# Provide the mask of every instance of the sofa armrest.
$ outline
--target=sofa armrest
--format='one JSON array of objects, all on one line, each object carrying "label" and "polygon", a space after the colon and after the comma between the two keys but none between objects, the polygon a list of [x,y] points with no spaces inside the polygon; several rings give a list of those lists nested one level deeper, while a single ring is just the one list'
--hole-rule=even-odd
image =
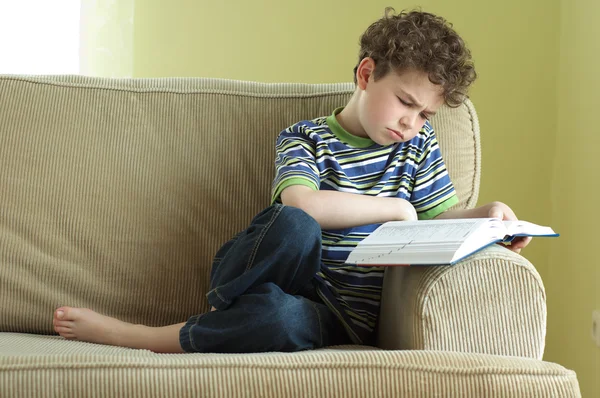
[{"label": "sofa armrest", "polygon": [[532,264],[523,257],[498,245],[493,245],[453,266],[431,267],[391,267],[386,270],[384,281],[378,337],[378,345],[385,349],[408,349],[452,351],[528,357],[542,360],[545,343],[546,319],[546,296],[541,278]]}]

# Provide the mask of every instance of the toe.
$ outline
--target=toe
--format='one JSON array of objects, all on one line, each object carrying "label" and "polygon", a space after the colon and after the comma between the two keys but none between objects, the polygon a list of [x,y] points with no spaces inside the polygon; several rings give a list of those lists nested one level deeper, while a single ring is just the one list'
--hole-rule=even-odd
[{"label": "toe", "polygon": [[76,308],[64,306],[56,309],[55,314],[56,319],[59,320],[67,321],[71,321],[75,320],[80,317],[81,310],[80,308]]},{"label": "toe", "polygon": [[57,331],[58,334],[62,337],[68,339],[75,339],[76,337],[76,335],[70,331],[64,330],[63,330],[59,328]]},{"label": "toe", "polygon": [[74,327],[74,322],[70,321],[56,321],[54,324],[55,327],[63,327],[71,329]]},{"label": "toe", "polygon": [[65,326],[56,326],[55,329],[56,332],[62,335],[66,334],[75,335],[74,331],[69,327]]},{"label": "toe", "polygon": [[56,332],[62,335],[63,334],[67,333],[71,333],[70,329],[64,327],[58,326],[57,326],[54,328]]},{"label": "toe", "polygon": [[66,332],[73,333],[74,331],[72,327],[72,323],[71,325],[65,323],[62,323],[54,325],[54,330],[59,333],[64,332]]},{"label": "toe", "polygon": [[70,307],[58,307],[54,312],[54,320],[60,320],[65,319],[65,311]]}]

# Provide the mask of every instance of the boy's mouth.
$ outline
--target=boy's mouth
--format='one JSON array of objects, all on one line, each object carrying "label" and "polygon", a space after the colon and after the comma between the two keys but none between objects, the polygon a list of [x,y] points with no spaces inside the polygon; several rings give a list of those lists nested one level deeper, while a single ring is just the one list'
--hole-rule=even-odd
[{"label": "boy's mouth", "polygon": [[404,140],[404,135],[400,132],[399,131],[388,128],[387,129],[391,134],[394,138],[394,136],[398,139]]}]

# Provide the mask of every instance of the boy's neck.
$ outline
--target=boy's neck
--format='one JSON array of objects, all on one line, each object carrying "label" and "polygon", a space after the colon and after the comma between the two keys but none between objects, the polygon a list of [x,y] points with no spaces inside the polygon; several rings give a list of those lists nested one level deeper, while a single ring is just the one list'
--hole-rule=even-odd
[{"label": "boy's neck", "polygon": [[358,115],[358,101],[360,93],[358,88],[354,93],[349,101],[342,111],[336,115],[336,118],[341,127],[349,133],[356,136],[364,138],[369,138],[362,126],[359,120]]}]

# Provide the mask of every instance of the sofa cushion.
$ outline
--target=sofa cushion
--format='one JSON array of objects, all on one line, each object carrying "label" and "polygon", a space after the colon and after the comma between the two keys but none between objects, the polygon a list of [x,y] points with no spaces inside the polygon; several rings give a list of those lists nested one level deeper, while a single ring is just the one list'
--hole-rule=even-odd
[{"label": "sofa cushion", "polygon": [[[0,314],[0,331],[52,333],[52,311],[59,305],[83,306],[129,322],[155,326],[183,322],[190,316],[208,309],[205,296],[212,257],[223,242],[248,224],[253,215],[269,204],[276,136],[282,129],[299,120],[330,114],[333,109],[346,103],[354,89],[353,84],[266,84],[202,78],[116,79],[69,76],[0,76],[0,217],[0,302],[5,303]],[[479,181],[479,147],[477,119],[469,101],[458,109],[443,108],[432,121],[460,199],[459,207],[475,205]]]},{"label": "sofa cushion", "polygon": [[364,346],[342,346],[319,350],[296,353],[232,354],[157,354],[144,350],[137,350],[65,340],[59,337],[8,333],[1,333],[0,338],[0,397],[63,397],[112,396],[145,397],[153,396],[206,397],[258,396],[263,397],[415,397],[580,397],[576,373],[555,364],[525,358],[433,351],[386,351]]}]

